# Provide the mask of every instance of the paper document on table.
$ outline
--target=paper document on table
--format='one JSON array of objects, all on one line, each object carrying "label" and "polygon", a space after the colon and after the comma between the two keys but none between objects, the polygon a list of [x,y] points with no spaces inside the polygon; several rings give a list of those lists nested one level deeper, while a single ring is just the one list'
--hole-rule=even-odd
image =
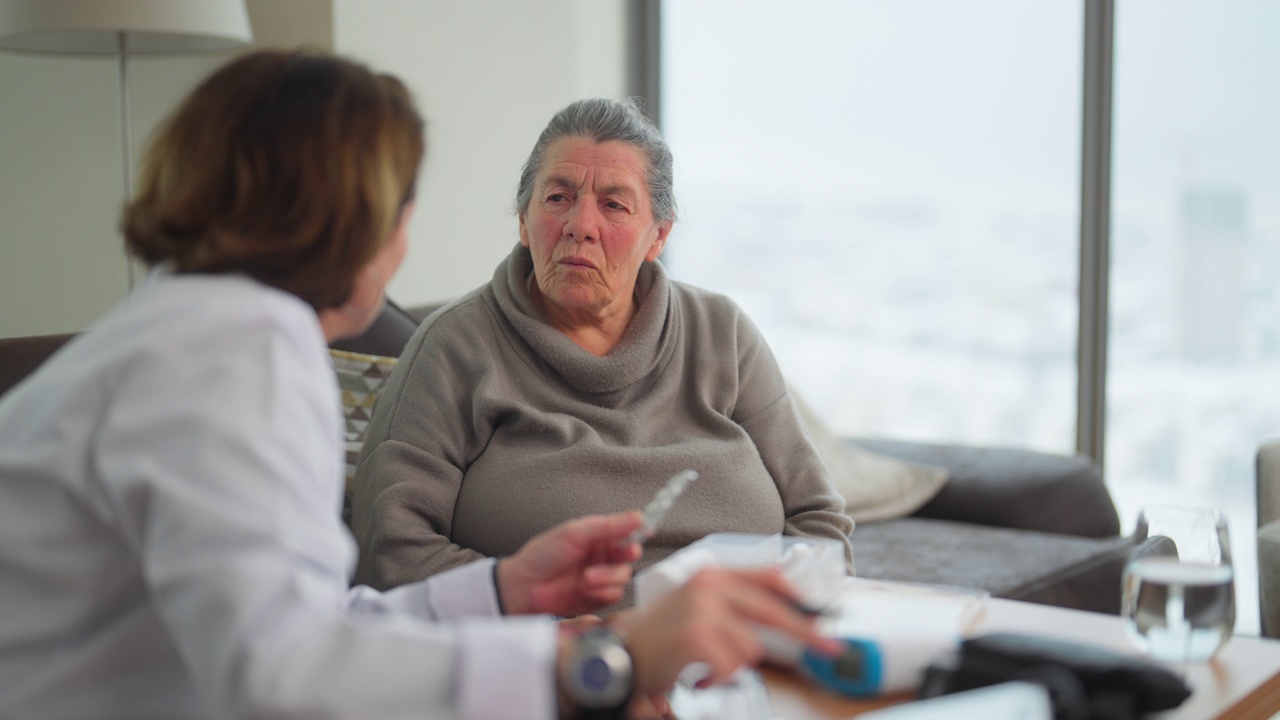
[{"label": "paper document on table", "polygon": [[765,686],[759,674],[753,670],[743,669],[722,683],[701,689],[696,689],[680,681],[672,689],[670,697],[673,713],[681,720],[774,720]]},{"label": "paper document on table", "polygon": [[1052,703],[1048,691],[1044,686],[1035,683],[1018,681],[1003,683],[899,705],[860,714],[862,720],[952,720],[956,718],[981,718],[985,720],[1053,720],[1054,716]]},{"label": "paper document on table", "polygon": [[983,613],[989,593],[977,589],[848,578],[835,604],[828,612],[835,616],[839,634],[881,637],[932,635],[937,637],[962,636],[973,627]]}]

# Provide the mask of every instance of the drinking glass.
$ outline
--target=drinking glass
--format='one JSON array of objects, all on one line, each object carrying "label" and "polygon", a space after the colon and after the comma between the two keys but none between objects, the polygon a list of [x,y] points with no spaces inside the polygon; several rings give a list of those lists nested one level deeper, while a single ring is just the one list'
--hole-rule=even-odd
[{"label": "drinking glass", "polygon": [[1135,544],[1124,571],[1122,610],[1128,635],[1141,651],[1158,661],[1175,663],[1208,661],[1230,637],[1235,622],[1234,577],[1225,518],[1216,509],[1199,507],[1151,506],[1141,510],[1135,534]]}]

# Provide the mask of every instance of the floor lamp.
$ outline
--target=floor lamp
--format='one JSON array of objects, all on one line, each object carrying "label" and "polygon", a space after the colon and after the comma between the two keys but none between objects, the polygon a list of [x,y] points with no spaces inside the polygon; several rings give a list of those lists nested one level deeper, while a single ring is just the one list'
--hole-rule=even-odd
[{"label": "floor lamp", "polygon": [[[32,52],[115,56],[117,63],[124,202],[130,201],[132,190],[132,162],[128,60],[129,56],[227,50],[246,44],[252,40],[245,0],[0,0],[0,49]],[[134,283],[132,262],[125,260],[130,289]]]}]

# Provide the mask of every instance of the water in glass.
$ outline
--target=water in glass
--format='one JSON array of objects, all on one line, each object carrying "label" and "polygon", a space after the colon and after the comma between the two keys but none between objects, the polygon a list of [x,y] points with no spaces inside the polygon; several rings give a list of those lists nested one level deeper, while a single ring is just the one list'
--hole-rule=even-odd
[{"label": "water in glass", "polygon": [[1135,547],[1123,573],[1123,609],[1127,633],[1136,646],[1154,659],[1167,662],[1200,662],[1210,659],[1229,638],[1235,623],[1234,574],[1227,537],[1225,521],[1217,511],[1205,508],[1158,507],[1144,509],[1138,523]]},{"label": "water in glass", "polygon": [[1133,560],[1126,569],[1125,591],[1126,625],[1130,637],[1145,653],[1158,660],[1172,662],[1198,662],[1211,658],[1230,635],[1234,623],[1233,566],[1179,561],[1175,558],[1151,557]]}]

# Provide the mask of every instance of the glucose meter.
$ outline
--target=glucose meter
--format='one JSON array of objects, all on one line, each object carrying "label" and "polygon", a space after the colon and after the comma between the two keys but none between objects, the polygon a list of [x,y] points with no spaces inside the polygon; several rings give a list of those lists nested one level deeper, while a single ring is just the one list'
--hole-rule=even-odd
[{"label": "glucose meter", "polygon": [[812,681],[842,695],[857,697],[868,697],[881,694],[884,683],[884,660],[880,645],[872,640],[855,638],[841,638],[845,650],[833,657],[824,655],[807,648],[801,654],[799,670]]}]

